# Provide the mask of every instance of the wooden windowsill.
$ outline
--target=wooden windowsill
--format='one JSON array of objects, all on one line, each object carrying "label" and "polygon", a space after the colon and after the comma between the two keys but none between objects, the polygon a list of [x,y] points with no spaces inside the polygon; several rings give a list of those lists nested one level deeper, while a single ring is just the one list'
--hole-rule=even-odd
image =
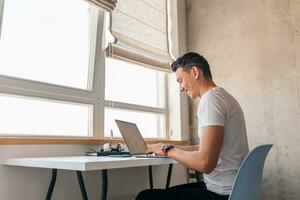
[{"label": "wooden windowsill", "polygon": [[[125,142],[121,139],[105,139],[107,138],[99,139],[93,139],[73,138],[38,138],[30,137],[32,138],[24,137],[0,137],[0,145],[55,145],[59,144],[60,145],[71,145],[76,144],[81,145],[79,144],[86,145],[99,145],[107,143],[111,143],[115,144],[119,143],[123,143]],[[158,142],[165,143],[170,143],[176,145],[187,145],[189,141],[179,141],[152,139],[145,139],[146,143],[149,144],[160,143]]]}]

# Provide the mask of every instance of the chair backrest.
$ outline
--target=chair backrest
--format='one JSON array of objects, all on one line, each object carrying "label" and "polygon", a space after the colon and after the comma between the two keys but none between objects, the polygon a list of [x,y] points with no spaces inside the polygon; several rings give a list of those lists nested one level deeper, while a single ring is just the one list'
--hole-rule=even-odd
[{"label": "chair backrest", "polygon": [[229,200],[261,200],[261,192],[262,176],[265,160],[269,151],[273,145],[271,144],[266,145],[262,145],[255,148],[247,155],[241,165],[240,169],[239,169],[233,185],[232,191],[230,195]]}]

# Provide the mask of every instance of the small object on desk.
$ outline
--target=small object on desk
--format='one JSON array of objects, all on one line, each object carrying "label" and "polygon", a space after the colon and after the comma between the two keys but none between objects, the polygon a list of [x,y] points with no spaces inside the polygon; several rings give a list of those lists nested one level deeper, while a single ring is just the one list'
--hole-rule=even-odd
[{"label": "small object on desk", "polygon": [[103,145],[103,150],[104,152],[108,152],[112,151],[113,148],[111,144],[109,143],[107,143]]},{"label": "small object on desk", "polygon": [[[100,156],[121,155],[126,155],[128,158],[130,155],[130,153],[123,148],[121,144],[113,145],[109,143],[107,143],[103,145],[103,147],[98,150],[92,149],[94,148],[89,148],[90,151],[85,153],[88,156]],[[126,156],[121,156],[124,157]]]}]

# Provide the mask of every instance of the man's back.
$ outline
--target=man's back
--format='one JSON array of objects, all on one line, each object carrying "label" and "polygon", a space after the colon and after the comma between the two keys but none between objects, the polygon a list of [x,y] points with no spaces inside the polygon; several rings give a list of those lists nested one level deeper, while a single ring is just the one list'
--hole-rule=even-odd
[{"label": "man's back", "polygon": [[244,116],[241,108],[237,101],[226,91],[222,88],[216,87],[203,94],[200,100],[198,110],[198,116],[199,120],[198,129],[200,140],[203,135],[202,128],[206,126],[215,125],[220,126],[224,126],[224,135],[223,144],[216,168],[209,174],[204,174],[204,180],[207,186],[207,189],[216,193],[226,195],[230,194],[235,176],[242,161],[249,151],[248,146]]}]

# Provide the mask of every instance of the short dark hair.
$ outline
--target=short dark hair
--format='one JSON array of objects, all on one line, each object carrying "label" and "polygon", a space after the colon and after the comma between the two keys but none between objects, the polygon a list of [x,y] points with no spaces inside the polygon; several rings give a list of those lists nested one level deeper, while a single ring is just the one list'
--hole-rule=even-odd
[{"label": "short dark hair", "polygon": [[207,61],[204,57],[197,53],[193,52],[188,52],[190,53],[187,53],[178,58],[177,60],[172,63],[171,68],[173,72],[177,72],[176,71],[179,67],[184,68],[182,69],[186,71],[189,70],[194,66],[195,66],[203,71],[203,74],[206,79],[212,79],[212,75],[210,69],[210,67]]}]

